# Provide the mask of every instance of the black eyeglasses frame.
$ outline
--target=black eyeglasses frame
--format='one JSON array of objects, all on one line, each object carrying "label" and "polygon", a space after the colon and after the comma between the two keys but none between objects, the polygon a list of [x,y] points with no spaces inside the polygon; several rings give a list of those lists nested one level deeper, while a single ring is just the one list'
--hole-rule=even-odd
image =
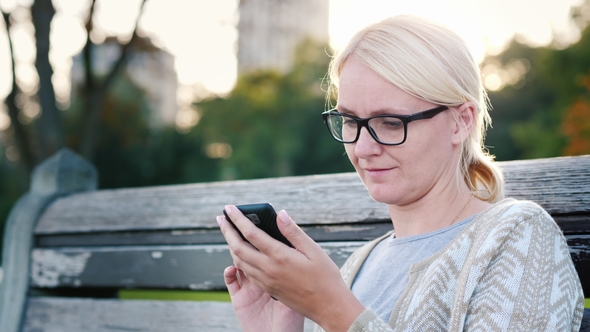
[{"label": "black eyeglasses frame", "polygon": [[[380,144],[390,146],[402,145],[407,140],[407,126],[409,122],[432,118],[438,114],[448,109],[448,106],[437,106],[437,107],[420,112],[409,115],[386,114],[382,114],[366,118],[359,118],[351,115],[338,112],[336,108],[323,112],[322,116],[331,135],[336,141],[347,144],[351,144],[357,142],[362,128],[365,127],[373,139]],[[402,141],[398,143],[385,143],[380,141],[372,129],[368,124],[369,120],[376,118],[380,118],[382,117],[393,117],[401,120],[404,126],[404,136]],[[357,133],[355,139],[351,141],[345,141],[338,138],[334,135],[327,118],[331,115],[336,115],[349,118],[353,120],[357,123]]]}]

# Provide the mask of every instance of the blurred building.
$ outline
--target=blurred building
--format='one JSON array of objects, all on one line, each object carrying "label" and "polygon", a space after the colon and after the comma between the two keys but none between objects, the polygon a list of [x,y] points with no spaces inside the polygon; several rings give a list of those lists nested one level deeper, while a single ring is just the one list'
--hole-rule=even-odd
[{"label": "blurred building", "polygon": [[[153,44],[150,39],[141,37],[137,39],[130,50],[125,67],[125,73],[132,81],[136,85],[145,92],[147,100],[154,111],[151,115],[150,124],[155,127],[160,127],[164,125],[174,125],[178,108],[176,96],[178,83],[174,60],[174,56]],[[94,46],[92,50],[93,71],[96,76],[103,77],[109,73],[120,56],[123,49],[115,37],[109,37],[101,44]],[[72,78],[72,91],[76,90],[85,80],[84,62],[80,53],[74,57],[71,74]]]},{"label": "blurred building", "polygon": [[294,50],[297,44],[307,37],[323,42],[327,42],[329,38],[328,28],[329,12],[329,0],[240,0],[239,6],[238,41],[238,75],[260,69],[276,69],[287,72],[292,64]]}]

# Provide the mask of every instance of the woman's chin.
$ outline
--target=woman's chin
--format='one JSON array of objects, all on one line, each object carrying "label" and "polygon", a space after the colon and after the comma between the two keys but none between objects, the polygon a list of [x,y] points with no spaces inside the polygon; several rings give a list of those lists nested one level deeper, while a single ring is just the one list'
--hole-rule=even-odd
[{"label": "woman's chin", "polygon": [[398,191],[391,188],[383,188],[383,186],[374,186],[368,190],[370,195],[372,199],[378,202],[386,204],[395,204],[399,203],[402,197]]}]

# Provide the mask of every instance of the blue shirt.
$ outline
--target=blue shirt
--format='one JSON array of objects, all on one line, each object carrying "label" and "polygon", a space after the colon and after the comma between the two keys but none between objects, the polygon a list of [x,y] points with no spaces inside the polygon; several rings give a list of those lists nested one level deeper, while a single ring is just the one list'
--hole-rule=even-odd
[{"label": "blue shirt", "polygon": [[382,319],[387,323],[395,304],[408,283],[409,271],[412,264],[427,258],[442,249],[456,237],[475,217],[475,215],[460,222],[445,228],[428,233],[400,238],[395,238],[394,234],[376,245],[371,252],[362,266],[353,283],[352,288],[353,293],[365,307],[370,308]]}]

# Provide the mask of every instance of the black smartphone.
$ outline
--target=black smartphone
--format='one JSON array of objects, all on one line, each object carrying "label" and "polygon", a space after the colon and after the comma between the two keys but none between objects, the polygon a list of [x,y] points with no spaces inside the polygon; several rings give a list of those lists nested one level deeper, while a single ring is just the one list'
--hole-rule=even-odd
[{"label": "black smartphone", "polygon": [[[237,205],[236,207],[254,224],[259,228],[275,239],[293,248],[293,246],[280,232],[277,225],[277,215],[273,207],[268,203],[258,203],[256,204]],[[238,232],[243,239],[248,242],[224,210],[223,212],[226,218]]]}]

